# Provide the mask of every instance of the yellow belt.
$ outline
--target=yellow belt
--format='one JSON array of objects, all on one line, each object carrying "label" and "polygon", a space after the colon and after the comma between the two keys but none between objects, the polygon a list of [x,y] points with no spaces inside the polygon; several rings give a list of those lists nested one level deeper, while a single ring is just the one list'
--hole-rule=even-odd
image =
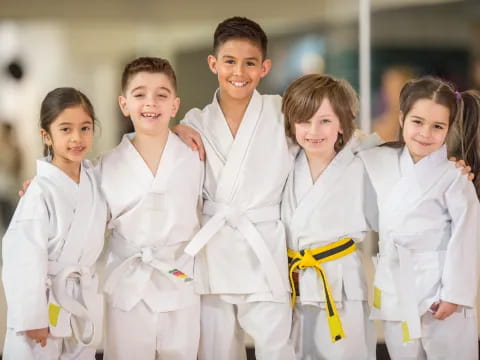
[{"label": "yellow belt", "polygon": [[289,265],[289,273],[292,290],[292,307],[295,305],[296,295],[295,285],[293,279],[293,272],[298,269],[303,270],[309,267],[313,267],[321,279],[324,286],[324,290],[327,312],[327,316],[332,342],[338,341],[345,337],[338,312],[335,305],[325,271],[321,264],[325,262],[335,260],[354,252],[356,248],[355,242],[350,238],[345,238],[328,245],[314,249],[307,249],[299,251],[288,249]]}]

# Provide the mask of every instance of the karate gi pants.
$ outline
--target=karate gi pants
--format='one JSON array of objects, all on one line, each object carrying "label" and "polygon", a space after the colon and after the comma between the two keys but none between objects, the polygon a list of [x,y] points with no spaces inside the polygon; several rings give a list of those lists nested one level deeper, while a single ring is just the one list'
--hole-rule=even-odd
[{"label": "karate gi pants", "polygon": [[249,303],[233,304],[222,300],[220,295],[202,295],[201,334],[199,360],[246,360],[246,351],[244,334],[248,333],[254,340],[256,360],[291,360],[295,359],[293,346],[289,338],[291,327],[291,308],[289,302],[281,303],[262,301]]},{"label": "karate gi pants", "polygon": [[200,302],[182,309],[165,312],[152,312],[142,300],[131,311],[124,311],[109,305],[107,307],[105,352],[104,360],[130,360],[134,359],[149,360],[196,360],[200,333]]},{"label": "karate gi pants", "polygon": [[390,356],[392,360],[409,359],[422,359],[437,360],[441,359],[450,360],[454,359],[463,360],[471,360],[478,359],[478,338],[476,316],[476,311],[473,309],[462,309],[459,311],[455,312],[447,318],[443,320],[436,320],[430,312],[425,313],[421,318],[421,324],[422,338],[413,340],[404,344],[403,339],[401,322],[393,321],[384,321],[383,325],[385,337],[385,341]]},{"label": "karate gi pants", "polygon": [[54,360],[58,359],[63,360],[95,360],[95,348],[80,346],[73,338],[55,338],[48,335],[46,347],[42,347],[33,340],[23,334],[17,333],[11,328],[7,330],[2,358],[4,360]]},{"label": "karate gi pants", "polygon": [[292,338],[295,346],[296,354],[298,360],[321,360],[325,359],[338,360],[376,360],[376,335],[373,321],[368,320],[368,304],[364,301],[343,301],[341,308],[337,306],[345,336],[342,340],[332,343],[325,309],[318,306],[296,304],[293,317]]}]

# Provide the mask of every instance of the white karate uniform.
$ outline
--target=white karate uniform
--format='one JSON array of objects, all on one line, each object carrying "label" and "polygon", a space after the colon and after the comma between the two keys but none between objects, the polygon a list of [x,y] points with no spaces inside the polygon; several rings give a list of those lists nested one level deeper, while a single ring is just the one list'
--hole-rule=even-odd
[{"label": "white karate uniform", "polygon": [[[288,179],[282,202],[282,218],[286,227],[288,248],[297,251],[322,247],[346,238],[351,238],[356,242],[362,241],[369,227],[365,212],[367,205],[364,194],[367,185],[363,164],[352,152],[353,138],[334,158],[317,180],[313,184],[306,154],[302,149],[297,156],[294,168]],[[340,317],[345,337],[337,342],[332,342],[327,321],[325,297],[323,283],[314,268],[310,267],[299,271],[299,291],[294,312],[293,337],[298,359],[375,359],[376,339],[372,322],[368,320],[367,289],[361,258],[358,248],[355,252],[322,264]]]},{"label": "white karate uniform", "polygon": [[[79,185],[61,170],[45,160],[38,160],[37,173],[25,195],[21,198],[15,214],[3,239],[3,272],[2,277],[8,306],[7,321],[7,332],[2,359],[95,359],[95,346],[100,344],[102,336],[103,298],[99,293],[98,282],[94,266],[103,247],[107,212],[106,205],[100,193],[92,165],[87,161],[82,162]],[[47,346],[43,348],[25,335],[23,331],[46,328],[50,329]]]},{"label": "white karate uniform", "polygon": [[257,359],[294,359],[294,353],[289,337],[291,322],[291,313],[288,296],[289,290],[285,235],[283,225],[280,221],[280,205],[282,190],[293,162],[293,156],[285,136],[279,96],[261,95],[255,91],[249,103],[235,139],[231,133],[215,95],[212,103],[202,110],[194,109],[187,113],[183,123],[192,127],[201,134],[206,152],[206,172],[203,190],[203,227],[186,249],[187,253],[196,255],[194,276],[196,288],[202,296],[202,332],[199,358],[207,360],[246,359],[243,330],[254,338]]},{"label": "white karate uniform", "polygon": [[[440,149],[414,164],[407,149],[378,148],[360,153],[376,193],[379,213],[379,252],[374,283],[375,289],[372,318],[384,320],[385,338],[389,352],[394,359],[415,359],[427,357],[434,359],[478,359],[475,310],[478,276],[479,204],[473,185],[447,159],[446,147],[442,145]],[[459,304],[459,310],[445,320],[435,320],[428,311],[432,304],[441,300]]]},{"label": "white karate uniform", "polygon": [[169,134],[157,172],[154,176],[131,142],[135,134],[125,135],[120,144],[101,160],[101,186],[111,213],[111,219],[108,226],[112,233],[109,243],[109,253],[105,291],[107,295],[107,324],[105,358],[115,360],[136,358],[146,360],[159,358],[173,360],[196,359],[198,348],[200,321],[200,301],[189,276],[193,276],[193,258],[183,253],[184,248],[199,228],[199,212],[203,175],[203,166],[196,153],[191,150],[173,133]]}]

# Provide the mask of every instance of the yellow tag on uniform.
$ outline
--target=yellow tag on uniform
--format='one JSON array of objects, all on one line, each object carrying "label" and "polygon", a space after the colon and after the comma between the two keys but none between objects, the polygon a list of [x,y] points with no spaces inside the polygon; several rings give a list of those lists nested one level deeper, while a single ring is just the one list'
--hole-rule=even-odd
[{"label": "yellow tag on uniform", "polygon": [[408,325],[406,321],[403,321],[401,324],[402,328],[402,332],[403,342],[405,343],[411,341],[408,328]]},{"label": "yellow tag on uniform", "polygon": [[57,326],[59,316],[61,308],[60,306],[52,303],[50,303],[49,306],[48,311],[49,321],[50,325],[55,326],[53,327]]},{"label": "yellow tag on uniform", "polygon": [[381,309],[381,291],[379,288],[375,287],[374,286],[374,291],[373,306],[378,309]]}]

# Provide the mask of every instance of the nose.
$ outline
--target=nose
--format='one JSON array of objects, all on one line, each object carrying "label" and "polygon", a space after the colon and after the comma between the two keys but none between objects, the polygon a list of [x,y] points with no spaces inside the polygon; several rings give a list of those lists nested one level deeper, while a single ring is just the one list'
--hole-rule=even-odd
[{"label": "nose", "polygon": [[239,62],[235,65],[234,70],[234,74],[237,75],[241,75],[243,72],[243,64],[240,62]]},{"label": "nose", "polygon": [[423,126],[420,133],[423,137],[427,138],[431,136],[431,128],[428,126]]},{"label": "nose", "polygon": [[81,136],[81,130],[79,129],[77,129],[72,131],[70,140],[74,142],[78,142],[80,140]]}]

